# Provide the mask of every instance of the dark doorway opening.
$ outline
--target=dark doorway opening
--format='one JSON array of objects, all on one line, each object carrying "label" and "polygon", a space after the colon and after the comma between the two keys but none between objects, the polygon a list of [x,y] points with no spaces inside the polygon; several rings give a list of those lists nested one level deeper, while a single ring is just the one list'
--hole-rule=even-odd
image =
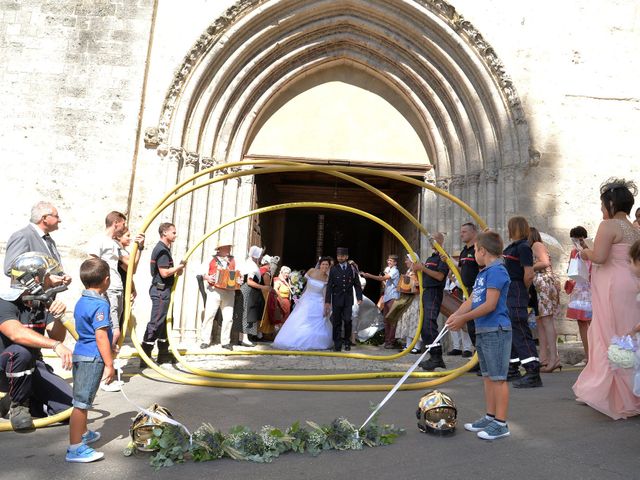
[{"label": "dark doorway opening", "polygon": [[[293,208],[260,215],[253,220],[251,242],[265,246],[268,254],[281,256],[281,265],[286,265],[295,270],[311,268],[321,255],[328,255],[335,258],[336,247],[341,246],[349,248],[350,258],[357,263],[361,271],[378,274],[385,268],[387,255],[394,253],[402,257],[406,252],[400,241],[383,227],[375,222],[357,214],[326,208]],[[339,204],[354,207],[374,215],[388,223],[407,239],[411,246],[418,251],[418,231],[404,216],[382,199],[359,186],[323,173],[310,171],[260,175],[255,176],[254,208],[283,203],[311,201]],[[406,183],[372,175],[359,177],[387,194],[419,219],[421,189]],[[365,294],[375,302],[379,298],[381,283],[368,280]],[[399,268],[404,271],[404,264],[401,258]]]},{"label": "dark doorway opening", "polygon": [[[378,274],[381,266],[379,260],[383,247],[383,240],[384,232],[378,224],[366,218],[351,213],[325,209],[319,210],[293,209],[286,212],[285,217],[285,234],[281,258],[283,265],[287,265],[294,269],[305,269],[313,266],[318,256],[330,256],[335,259],[336,248],[343,245],[349,249],[350,257],[358,266],[361,271]],[[375,282],[368,282],[365,293],[369,298],[376,298],[380,285]]]}]

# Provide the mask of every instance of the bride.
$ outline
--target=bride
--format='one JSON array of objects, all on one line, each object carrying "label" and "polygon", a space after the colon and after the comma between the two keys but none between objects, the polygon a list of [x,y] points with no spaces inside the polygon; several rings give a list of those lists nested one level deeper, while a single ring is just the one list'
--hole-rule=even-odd
[{"label": "bride", "polygon": [[311,269],[306,273],[307,283],[303,293],[292,312],[278,333],[272,345],[275,349],[290,350],[322,350],[331,348],[333,344],[332,333],[332,326],[328,317],[324,317],[324,293],[327,282],[331,259],[327,257],[321,257],[317,267]]}]

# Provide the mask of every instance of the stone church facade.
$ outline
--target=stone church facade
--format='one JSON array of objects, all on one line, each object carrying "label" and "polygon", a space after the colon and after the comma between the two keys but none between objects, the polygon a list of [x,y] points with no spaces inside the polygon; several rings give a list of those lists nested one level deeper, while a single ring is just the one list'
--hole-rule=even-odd
[{"label": "stone church facade", "polygon": [[[612,0],[604,11],[580,2],[542,2],[406,0],[193,0],[187,3],[164,0],[26,1],[0,0],[0,46],[3,107],[0,132],[5,155],[3,199],[5,205],[0,243],[27,221],[30,205],[42,197],[56,203],[64,220],[56,237],[71,271],[76,271],[89,238],[101,232],[104,215],[114,209],[128,212],[132,229],[138,228],[167,190],[206,168],[244,161],[248,166],[229,168],[223,174],[248,168],[253,160],[293,160],[319,165],[365,166],[374,171],[402,173],[435,185],[467,202],[493,227],[504,233],[507,218],[520,213],[540,229],[564,241],[570,228],[583,223],[593,235],[599,219],[598,185],[611,175],[640,179],[640,166],[634,146],[640,132],[640,7],[634,1]],[[337,243],[349,243],[369,271],[379,267],[389,252],[402,253],[397,240],[361,221],[320,208],[298,212],[280,211],[240,220],[216,233],[192,256],[177,299],[176,333],[185,340],[194,339],[200,307],[195,280],[199,264],[208,260],[216,241],[232,242],[239,258],[251,243],[261,243],[299,269],[318,252],[330,254]],[[408,222],[382,202],[348,182],[315,172],[283,172],[229,179],[195,191],[160,213],[147,232],[150,245],[156,241],[155,229],[160,221],[174,221],[179,236],[173,251],[176,258],[216,226],[252,209],[285,202],[316,201],[344,204],[371,212],[393,225],[424,257],[429,245]],[[441,196],[372,174],[364,178],[398,201],[432,231],[448,232],[447,249],[458,251],[457,228],[470,217]],[[145,291],[147,256],[143,256],[137,290]],[[135,308],[143,322],[149,305],[142,294]]]}]

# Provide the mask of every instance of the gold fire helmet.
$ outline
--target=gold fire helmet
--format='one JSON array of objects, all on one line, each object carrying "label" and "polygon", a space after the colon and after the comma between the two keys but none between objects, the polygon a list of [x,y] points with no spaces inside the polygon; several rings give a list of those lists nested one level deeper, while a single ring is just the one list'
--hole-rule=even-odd
[{"label": "gold fire helmet", "polygon": [[[154,436],[153,431],[154,428],[164,428],[164,422],[141,412],[134,418],[130,429],[130,433],[133,443],[138,451],[149,452],[156,450],[150,446],[151,441]],[[163,415],[172,419],[171,413],[164,407],[157,404],[153,404],[148,409],[149,411]]]},{"label": "gold fire helmet", "polygon": [[416,414],[418,419],[418,427],[420,431],[427,433],[437,434],[441,435],[452,434],[455,429],[457,421],[457,409],[453,401],[450,396],[437,390],[435,390],[423,396],[419,401]]}]

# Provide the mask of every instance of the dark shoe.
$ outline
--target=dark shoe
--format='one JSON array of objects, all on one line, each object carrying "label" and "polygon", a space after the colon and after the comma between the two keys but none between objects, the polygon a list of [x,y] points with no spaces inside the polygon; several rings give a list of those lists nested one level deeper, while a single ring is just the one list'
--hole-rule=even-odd
[{"label": "dark shoe", "polygon": [[221,345],[221,348],[226,349],[232,351],[233,351],[233,345],[229,344],[224,344],[226,345]]},{"label": "dark shoe", "polygon": [[452,356],[458,356],[462,355],[462,351],[458,349],[451,349],[447,354],[447,355]]},{"label": "dark shoe", "polygon": [[28,403],[24,404],[19,404],[15,402],[11,402],[9,414],[11,424],[14,431],[18,433],[27,433],[35,431],[35,427],[29,409]]},{"label": "dark shoe", "polygon": [[207,343],[201,343],[199,347],[201,349],[205,349],[209,347],[210,345]]},{"label": "dark shoe", "polygon": [[351,345],[349,344],[345,344],[344,346],[344,350],[346,351],[350,351],[351,349]]},{"label": "dark shoe", "polygon": [[169,364],[167,363],[176,364],[177,363],[177,359],[175,357],[172,352],[166,351],[168,352],[162,352],[158,354],[157,364],[162,364]]},{"label": "dark shoe", "polygon": [[510,364],[508,370],[507,381],[514,381],[518,380],[523,377],[522,376],[519,369],[519,366],[515,364]]},{"label": "dark shoe", "polygon": [[531,372],[527,372],[521,379],[513,381],[513,388],[534,388],[543,386],[539,373],[536,370]]},{"label": "dark shoe", "polygon": [[473,356],[473,352],[466,350],[464,351],[463,351],[461,356],[464,358],[471,358]]},{"label": "dark shoe", "polygon": [[392,344],[384,344],[384,349],[393,349],[396,347]]},{"label": "dark shoe", "polygon": [[[154,345],[152,344],[142,343],[141,345],[143,350],[151,359],[153,362],[152,353]],[[140,359],[139,368],[142,369],[147,367],[147,365],[143,359],[142,360],[142,356]]]},{"label": "dark shoe", "polygon": [[549,366],[545,366],[540,369],[540,372],[545,373],[551,373],[557,369],[561,370],[562,372],[562,365],[560,360],[557,360],[554,364],[554,365]]},{"label": "dark shoe", "polygon": [[168,364],[166,363],[176,364],[177,361],[173,354],[169,349],[168,341],[163,342],[158,342],[158,354],[157,363],[160,364]]},{"label": "dark shoe", "polygon": [[433,371],[437,368],[447,368],[441,356],[431,356],[427,361],[420,362],[419,366],[427,371]]},{"label": "dark shoe", "polygon": [[7,394],[5,394],[0,401],[0,418],[8,418],[8,414],[10,410],[11,402],[11,397]]},{"label": "dark shoe", "polygon": [[334,345],[334,349],[332,349],[336,352],[340,352],[342,350],[341,345]]},{"label": "dark shoe", "polygon": [[421,353],[421,349],[419,349],[415,347],[409,352],[412,354],[419,354]]}]

